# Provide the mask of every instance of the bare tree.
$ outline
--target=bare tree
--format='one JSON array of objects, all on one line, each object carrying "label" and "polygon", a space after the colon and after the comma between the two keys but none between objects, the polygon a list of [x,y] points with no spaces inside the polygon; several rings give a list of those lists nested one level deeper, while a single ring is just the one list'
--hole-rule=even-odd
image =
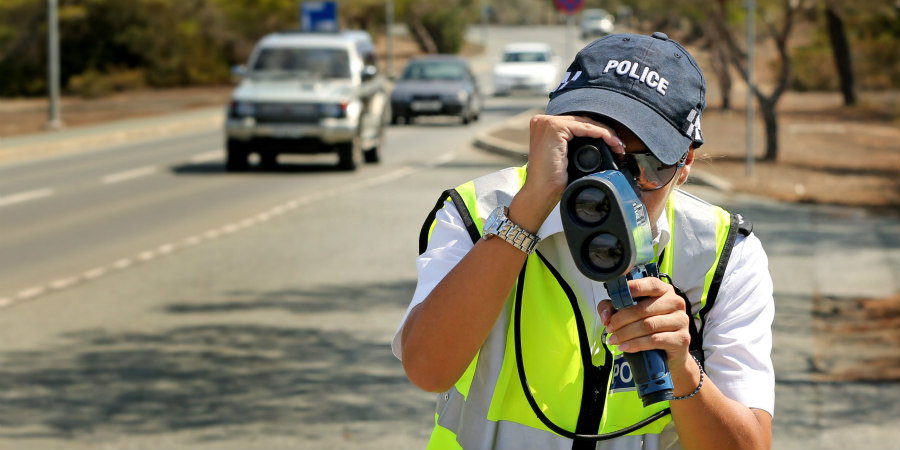
[{"label": "bare tree", "polygon": [[[762,91],[758,83],[753,83],[748,79],[747,54],[737,41],[726,19],[728,8],[733,5],[740,7],[739,2],[727,0],[717,0],[712,10],[712,19],[729,51],[730,62],[743,76],[758,102],[764,121],[766,136],[766,145],[763,160],[773,161],[777,159],[778,151],[778,122],[776,108],[779,99],[789,86],[791,71],[791,64],[788,52],[787,43],[798,12],[804,8],[804,0],[783,0],[780,9],[780,23],[776,23],[775,14],[761,14],[765,28],[765,37],[772,39],[778,56],[778,67],[772,91],[767,94]],[[775,8],[771,7],[768,12],[774,12]]]},{"label": "bare tree", "polygon": [[843,19],[839,13],[833,1],[827,1],[825,7],[826,25],[836,68],[838,74],[845,105],[849,106],[857,103],[852,61]]},{"label": "bare tree", "polygon": [[714,25],[708,25],[704,27],[704,33],[706,37],[707,46],[710,52],[710,63],[720,89],[722,98],[721,109],[726,110],[731,110],[731,93],[733,84],[728,57],[728,52],[726,47],[718,33],[718,27]]}]

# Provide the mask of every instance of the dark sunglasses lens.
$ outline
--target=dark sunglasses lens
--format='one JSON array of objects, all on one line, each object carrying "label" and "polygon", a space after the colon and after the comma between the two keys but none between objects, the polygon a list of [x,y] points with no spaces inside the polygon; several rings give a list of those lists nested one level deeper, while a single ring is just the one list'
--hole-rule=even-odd
[{"label": "dark sunglasses lens", "polygon": [[677,169],[677,165],[665,165],[649,152],[647,153],[633,153],[629,155],[640,169],[640,172],[637,180],[639,187],[643,190],[656,190],[666,185],[673,179]]}]

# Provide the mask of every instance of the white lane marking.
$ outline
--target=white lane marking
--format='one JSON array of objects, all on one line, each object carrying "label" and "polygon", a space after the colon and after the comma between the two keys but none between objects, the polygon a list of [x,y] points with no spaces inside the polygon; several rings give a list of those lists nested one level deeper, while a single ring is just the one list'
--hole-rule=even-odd
[{"label": "white lane marking", "polygon": [[38,287],[33,287],[26,289],[19,292],[16,297],[19,299],[27,299],[32,298],[38,296],[42,294],[46,291],[46,288],[42,286],[36,286]]},{"label": "white lane marking", "polygon": [[89,280],[101,277],[106,273],[107,269],[100,267],[83,272],[82,276],[84,279]]},{"label": "white lane marking", "polygon": [[215,150],[193,155],[189,160],[189,162],[194,163],[199,163],[215,161],[219,161],[223,159],[224,151],[223,149],[219,149]]},{"label": "white lane marking", "polygon": [[431,164],[427,164],[426,167],[433,167],[441,165],[449,162],[457,158],[457,154],[454,152],[448,152],[436,158]]},{"label": "white lane marking", "polygon": [[[119,259],[107,266],[100,266],[84,272],[79,276],[58,279],[49,283],[45,286],[37,286],[22,290],[13,297],[0,297],[0,308],[7,307],[18,301],[32,299],[52,291],[58,291],[74,285],[96,279],[116,270],[123,270],[141,263],[145,263],[176,251],[181,248],[197,245],[205,241],[211,241],[228,234],[234,233],[268,221],[302,206],[342,194],[391,182],[415,171],[414,167],[404,166],[390,172],[346,185],[340,188],[314,192],[286,202],[238,221],[226,224],[218,228],[214,228],[200,234],[191,236],[174,243],[165,243],[153,249],[139,252],[133,257]],[[436,166],[454,159],[455,155],[451,153],[435,160],[430,166]]]},{"label": "white lane marking", "polygon": [[50,287],[55,290],[63,289],[70,286],[75,284],[80,280],[76,277],[69,277],[65,278],[59,279],[50,283]]},{"label": "white lane marking", "polygon": [[152,166],[147,166],[102,176],[102,182],[105,184],[112,184],[137,178],[150,175],[155,173],[159,170],[158,167]]},{"label": "white lane marking", "polygon": [[0,207],[38,199],[54,195],[55,193],[54,189],[48,188],[39,189],[12,194],[0,197]]}]

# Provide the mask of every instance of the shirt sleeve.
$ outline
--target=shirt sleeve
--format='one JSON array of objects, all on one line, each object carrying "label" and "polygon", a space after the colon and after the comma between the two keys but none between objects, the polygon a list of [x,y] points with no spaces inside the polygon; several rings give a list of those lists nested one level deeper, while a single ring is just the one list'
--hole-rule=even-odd
[{"label": "shirt sleeve", "polygon": [[435,223],[426,251],[415,260],[418,274],[418,282],[411,302],[407,309],[393,338],[391,346],[394,354],[398,359],[402,359],[400,340],[401,333],[406,320],[411,310],[425,299],[435,287],[474,246],[471,238],[459,213],[451,201],[447,201],[442,209],[436,212]]},{"label": "shirt sleeve", "polygon": [[707,316],[703,334],[705,357],[705,369],[708,375],[725,395],[751,408],[763,409],[774,416],[775,375],[771,357],[772,343],[772,333],[771,328],[774,316],[773,284],[769,273],[767,257],[758,238],[752,234],[746,237],[738,236],[714,305]]}]

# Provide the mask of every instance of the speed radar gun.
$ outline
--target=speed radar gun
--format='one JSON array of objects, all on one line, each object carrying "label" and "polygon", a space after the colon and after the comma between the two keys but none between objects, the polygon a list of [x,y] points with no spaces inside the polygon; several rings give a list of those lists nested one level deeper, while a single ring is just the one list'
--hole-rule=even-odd
[{"label": "speed radar gun", "polygon": [[[632,176],[627,169],[620,171],[605,143],[599,139],[576,138],[569,142],[569,185],[563,193],[560,206],[564,233],[576,266],[587,278],[604,283],[616,311],[636,305],[627,285],[628,280],[660,275],[654,260],[651,228],[647,209],[641,201]],[[664,350],[656,349],[623,355],[630,367],[640,397],[645,407],[661,401],[672,400],[673,387]]]}]

